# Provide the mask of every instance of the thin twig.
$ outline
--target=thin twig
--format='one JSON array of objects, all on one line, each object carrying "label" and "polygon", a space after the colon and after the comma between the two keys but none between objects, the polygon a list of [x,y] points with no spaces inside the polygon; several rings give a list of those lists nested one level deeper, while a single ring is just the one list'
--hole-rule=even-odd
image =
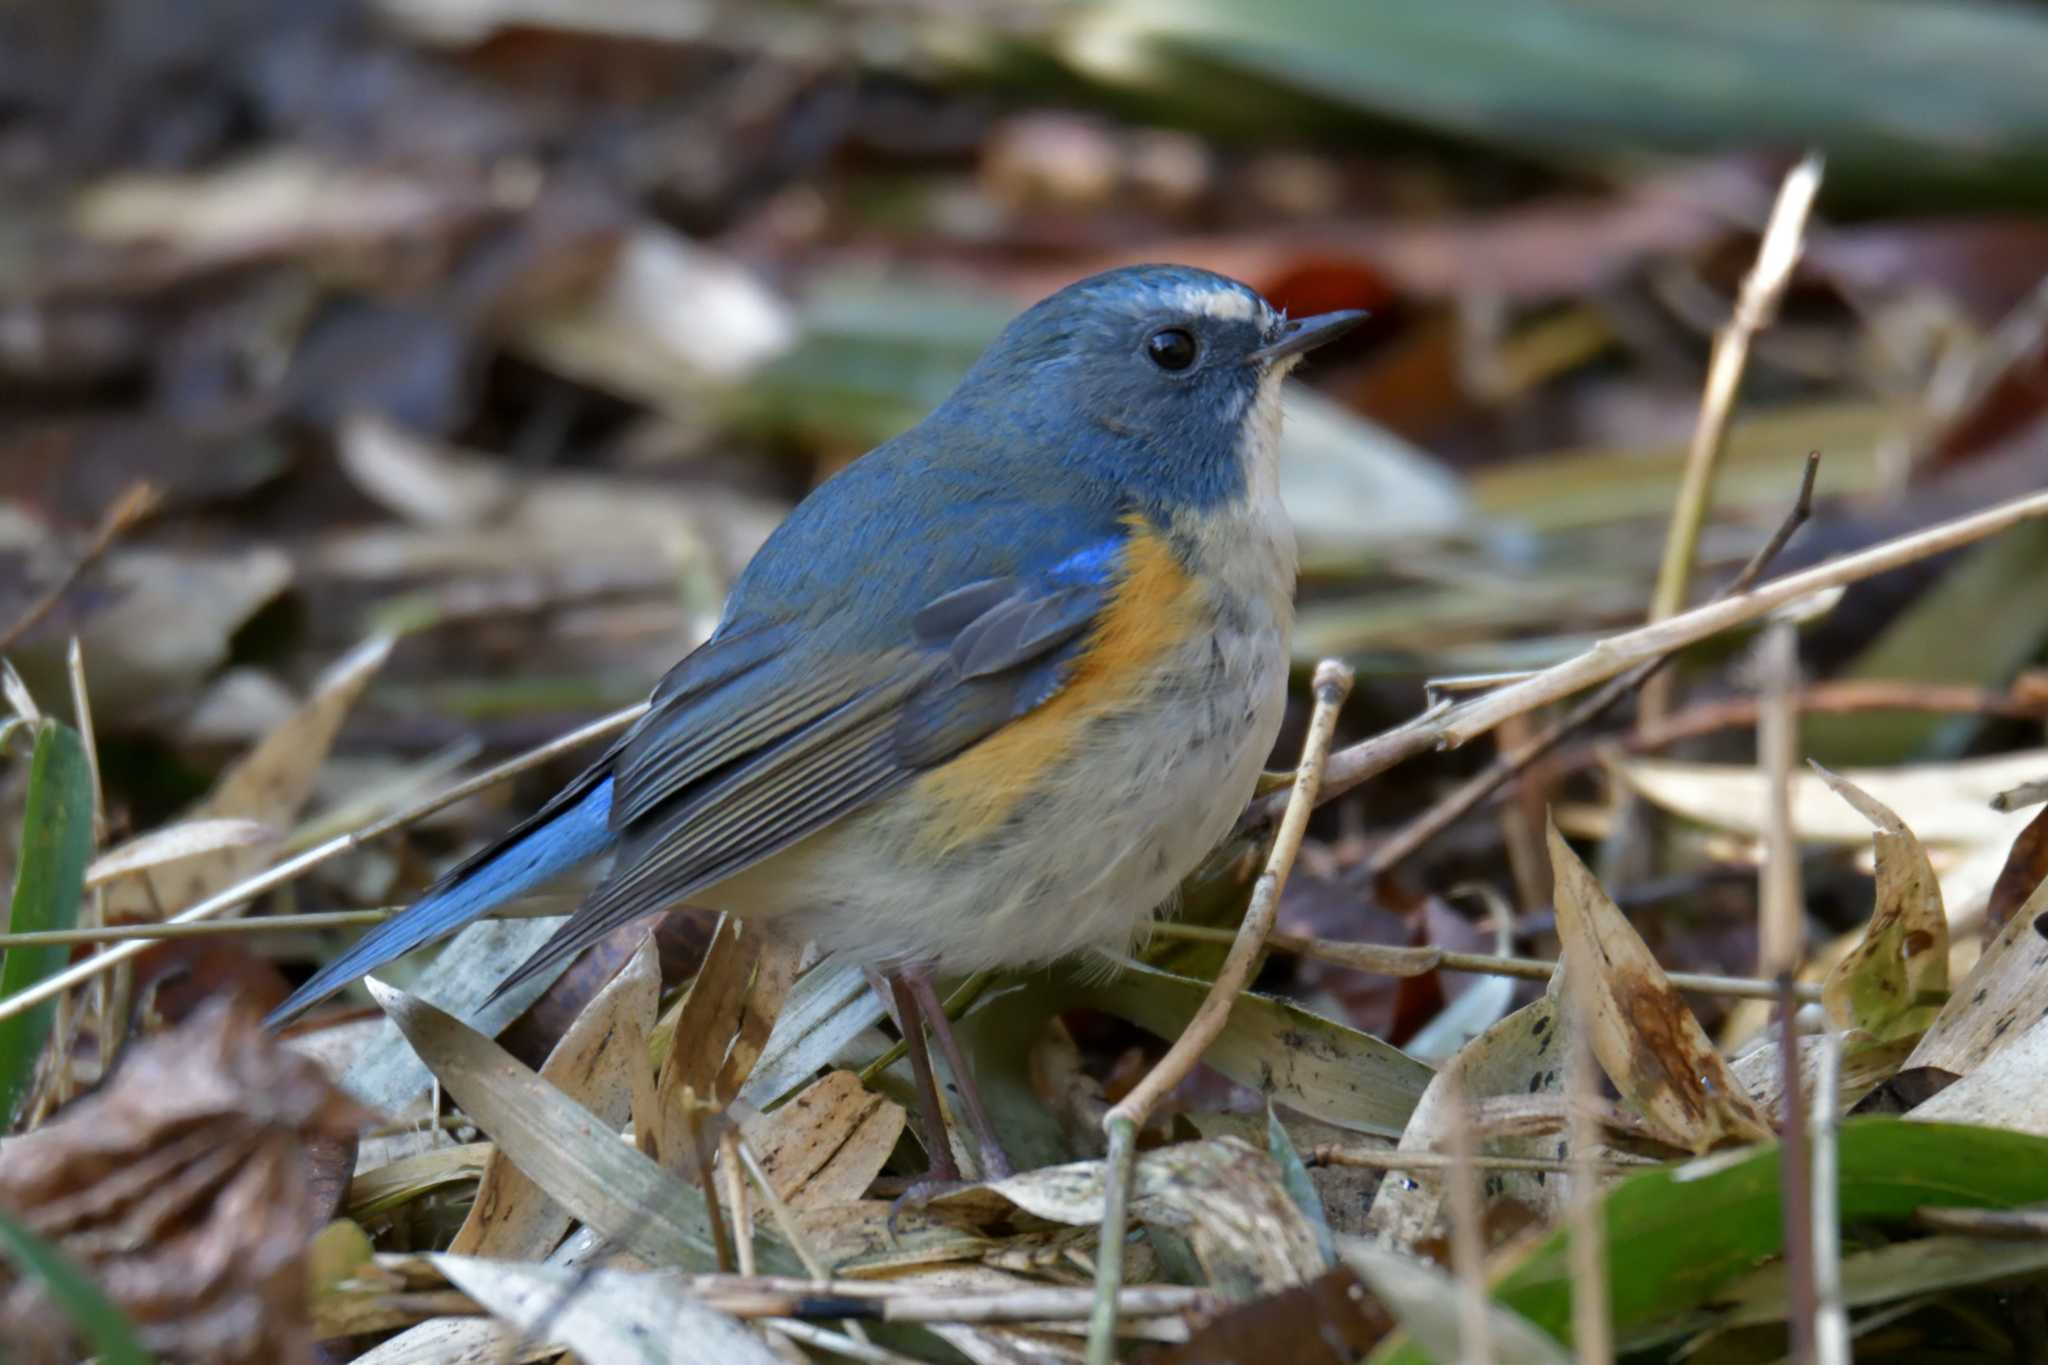
[{"label": "thin twig", "polygon": [[1832,1029],[1823,1031],[1816,1085],[1812,1142],[1812,1251],[1816,1308],[1814,1335],[1816,1365],[1850,1365],[1852,1357],[1849,1321],[1843,1290],[1840,1244],[1839,1162],[1841,1035]]},{"label": "thin twig", "polygon": [[1798,720],[1789,700],[1798,687],[1797,628],[1781,619],[1770,626],[1759,643],[1756,668],[1761,702],[1758,731],[1759,757],[1767,777],[1765,849],[1759,892],[1759,976],[1770,976],[1779,984],[1778,1025],[1781,1048],[1782,1140],[1780,1146],[1780,1186],[1792,1359],[1801,1362],[1813,1361],[1815,1312],[1814,1247],[1799,1030],[1796,1025],[1798,1005],[1793,986],[1804,951],[1804,914],[1797,841],[1791,814],[1791,775],[1798,756]]},{"label": "thin twig", "polygon": [[[1559,964],[1552,960],[1500,956],[1430,947],[1405,947],[1316,938],[1276,932],[1267,936],[1266,947],[1374,974],[1402,977],[1417,976],[1440,970],[1548,981]],[[1700,994],[1771,1000],[1778,998],[1778,986],[1770,980],[1697,973],[1668,973],[1668,978],[1677,989]],[[1218,943],[1232,941],[1235,931],[1207,926],[1160,923],[1151,926],[1150,933],[1163,937]],[[1800,1001],[1820,1001],[1822,987],[1813,983],[1798,983]]]},{"label": "thin twig", "polygon": [[[1037,1285],[985,1292],[931,1289],[910,1281],[855,1279],[808,1280],[786,1276],[742,1276],[687,1273],[674,1278],[676,1290],[731,1315],[744,1318],[783,1317],[805,1320],[860,1317],[868,1321],[990,1323],[1081,1320],[1093,1311],[1094,1291],[1088,1287]],[[1152,1285],[1122,1289],[1116,1301],[1120,1317],[1160,1317],[1213,1312],[1222,1301],[1214,1290],[1200,1287]]]},{"label": "thin twig", "polygon": [[[1318,1144],[1304,1152],[1304,1164],[1390,1170],[1447,1171],[1455,1168],[1456,1154],[1349,1146],[1338,1144]],[[1474,1155],[1468,1159],[1473,1170],[1571,1175],[1580,1168],[1574,1160]],[[1628,1175],[1664,1165],[1649,1158],[1631,1159],[1612,1159],[1596,1162],[1594,1169],[1601,1174]]]},{"label": "thin twig", "polygon": [[[1951,713],[2028,720],[2048,718],[2048,689],[2034,688],[1999,691],[1967,685],[1913,680],[1845,679],[1812,683],[1795,694],[1790,702],[1800,714],[1856,714],[1885,711]],[[1754,728],[1759,704],[1753,695],[1738,695],[1699,702],[1621,738],[1621,747],[1630,753],[1648,753],[1726,730]],[[1570,773],[1601,761],[1601,744],[1588,744],[1570,749],[1557,766]],[[2042,783],[2034,801],[2048,801],[2048,783]]]},{"label": "thin twig", "polygon": [[1574,1350],[1581,1365],[1612,1365],[1614,1358],[1609,1302],[1606,1229],[1596,1148],[1600,1140],[1598,1067],[1592,1048],[1593,1011],[1586,1002],[1592,987],[1566,972],[1562,1003],[1570,1018],[1567,1065],[1569,1124],[1568,1245]]},{"label": "thin twig", "polygon": [[1458,747],[1492,730],[1505,717],[1544,705],[1615,676],[1640,663],[1762,617],[1791,602],[1944,553],[2048,514],[2048,490],[2011,499],[1970,515],[1942,523],[1759,585],[1744,593],[1708,603],[1668,619],[1602,640],[1580,655],[1544,670],[1523,683],[1512,684],[1450,709],[1436,728],[1445,747]]},{"label": "thin twig", "polygon": [[[1786,175],[1774,204],[1753,265],[1743,281],[1729,320],[1715,335],[1701,403],[1673,512],[1649,614],[1652,623],[1674,616],[1684,605],[1733,409],[1754,337],[1773,321],[1799,256],[1802,237],[1821,179],[1821,158],[1809,153]],[[1658,720],[1670,709],[1668,683],[1647,689],[1640,702],[1640,715],[1645,722]]]},{"label": "thin twig", "polygon": [[873,1362],[877,1365],[922,1365],[917,1359],[875,1345],[871,1342],[847,1334],[835,1333],[817,1324],[788,1318],[769,1318],[765,1324],[796,1341],[844,1358]]},{"label": "thin twig", "polygon": [[[738,1117],[746,1107],[744,1101],[735,1100],[731,1108],[735,1121],[733,1126],[739,1158],[751,1178],[784,1242],[793,1252],[800,1263],[820,1286],[830,1281],[825,1267],[811,1248],[800,1223],[774,1186],[758,1157],[739,1129]],[[847,1335],[862,1343],[868,1342],[867,1334],[859,1323],[848,1319],[843,1324]]]},{"label": "thin twig", "polygon": [[[380,836],[410,824],[469,795],[509,779],[590,742],[622,730],[646,711],[645,703],[609,715],[352,832],[334,838],[213,895],[173,917],[167,924],[188,924],[215,918],[339,855],[351,851]],[[13,1017],[74,986],[135,957],[147,947],[146,940],[122,942],[0,1001],[0,1020]]]},{"label": "thin twig", "polygon": [[103,514],[86,549],[57,582],[38,598],[0,633],[0,652],[8,649],[47,616],[77,582],[120,537],[154,512],[160,503],[160,492],[146,481],[129,484]]},{"label": "thin twig", "polygon": [[2024,783],[1995,795],[1989,804],[1993,810],[2002,813],[2009,813],[2048,801],[2048,778]]},{"label": "thin twig", "polygon": [[[1500,755],[1481,772],[1460,785],[1381,843],[1374,851],[1368,866],[1375,878],[1392,869],[1496,791],[1554,750],[1565,737],[1587,726],[1642,687],[1676,656],[1676,650],[1646,661],[1604,685],[1531,740]],[[1809,453],[1794,503],[1769,539],[1711,600],[1720,601],[1747,591],[1811,516],[1820,455],[1818,451]]]},{"label": "thin twig", "polygon": [[[1737,596],[1710,602],[1661,622],[1605,638],[1582,653],[1522,680],[1461,703],[1439,703],[1395,728],[1333,753],[1327,764],[1321,799],[1332,800],[1405,760],[1432,749],[1461,746],[1497,727],[1506,717],[1529,712],[1612,678],[1635,666],[1759,618],[1789,602],[1943,554],[2035,519],[2048,517],[2048,490],[2010,499],[1975,512],[1770,581]],[[1279,819],[1285,803],[1276,792],[1255,802],[1240,827],[1253,828]]]},{"label": "thin twig", "polygon": [[1453,1266],[1458,1286],[1460,1365],[1490,1365],[1493,1358],[1489,1315],[1490,1299],[1485,1277],[1485,1242],[1479,1174],[1474,1162],[1476,1154],[1474,1136],[1468,1113],[1462,1075],[1448,1077],[1446,1121],[1450,1134],[1452,1163],[1449,1181]]},{"label": "thin twig", "polygon": [[2037,1205],[2030,1207],[1994,1209],[1936,1206],[1924,1206],[1914,1211],[1914,1222],[1932,1231],[1958,1233],[1974,1237],[2022,1240],[2048,1240],[2048,1206]]},{"label": "thin twig", "polygon": [[[345,911],[330,911],[272,915],[232,920],[182,921],[111,925],[98,929],[30,931],[0,937],[0,948],[171,940],[223,936],[277,934],[378,924],[411,908],[410,903]],[[488,919],[546,918],[566,914],[575,907],[575,897],[552,894],[529,895],[492,911]]]},{"label": "thin twig", "polygon": [[1105,1206],[1097,1255],[1094,1311],[1089,1319],[1088,1356],[1089,1365],[1109,1365],[1113,1358],[1136,1134],[1160,1099],[1190,1073],[1225,1026],[1234,1003],[1251,978],[1314,807],[1338,713],[1350,689],[1353,675],[1345,665],[1327,660],[1317,666],[1313,683],[1314,703],[1295,780],[1266,865],[1254,886],[1235,940],[1203,1002],[1166,1054],[1132,1090],[1104,1116],[1110,1151],[1105,1163]]},{"label": "thin twig", "polygon": [[1758,977],[1782,983],[1795,977],[1803,954],[1804,926],[1798,842],[1791,814],[1791,776],[1798,759],[1798,718],[1790,703],[1798,682],[1796,629],[1790,622],[1774,622],[1758,645],[1756,672],[1759,684],[1758,756],[1766,777],[1764,856],[1760,867]]},{"label": "thin twig", "polygon": [[733,1232],[738,1270],[743,1276],[756,1274],[756,1263],[752,1212],[746,1193],[747,1181],[739,1156],[739,1138],[736,1124],[728,1123],[723,1126],[719,1139],[720,1165],[719,1174]]}]

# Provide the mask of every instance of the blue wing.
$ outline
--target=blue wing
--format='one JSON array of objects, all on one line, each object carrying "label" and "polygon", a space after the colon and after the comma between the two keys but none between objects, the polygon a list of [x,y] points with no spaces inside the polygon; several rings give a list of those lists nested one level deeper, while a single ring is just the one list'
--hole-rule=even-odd
[{"label": "blue wing", "polygon": [[646,913],[675,906],[896,789],[1054,695],[1113,586],[1117,542],[1105,541],[1068,558],[1041,575],[981,579],[936,598],[915,615],[908,642],[896,649],[821,660],[799,645],[707,686],[696,683],[690,659],[663,686],[664,699],[628,737],[613,760],[613,825],[620,849],[612,873],[559,932],[506,980],[502,991]]},{"label": "blue wing", "polygon": [[373,931],[272,1013],[273,1024],[291,1018],[352,979],[464,925],[575,864],[616,848],[613,871],[567,924],[499,988],[507,989],[644,913],[671,907],[902,786],[1055,694],[1115,584],[1127,532],[1115,508],[1066,497],[1038,502],[1019,496],[1011,471],[967,469],[932,452],[941,435],[927,426],[858,460],[796,509],[740,576],[720,629],[658,684],[648,713],[604,756],[536,815],[450,873],[406,913]]}]

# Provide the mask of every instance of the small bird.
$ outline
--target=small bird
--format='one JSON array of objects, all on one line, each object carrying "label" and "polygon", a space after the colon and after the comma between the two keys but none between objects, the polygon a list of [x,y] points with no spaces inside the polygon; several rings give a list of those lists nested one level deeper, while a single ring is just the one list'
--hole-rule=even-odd
[{"label": "small bird", "polygon": [[1365,315],[1346,311],[1291,321],[1245,284],[1195,268],[1155,264],[1098,273],[1049,296],[1017,317],[928,418],[821,483],[768,538],[737,579],[715,632],[662,678],[643,717],[559,795],[307,981],[269,1019],[283,1024],[358,976],[456,930],[574,865],[612,852],[611,870],[563,926],[498,988],[509,989],[646,913],[690,905],[762,920],[887,972],[926,1108],[924,1132],[936,1179],[958,1178],[941,1131],[920,1013],[946,1054],[991,1174],[1008,1168],[932,990],[931,974],[1038,965],[1094,946],[1123,950],[1246,807],[1282,721],[1297,558],[1275,471],[1282,379],[1306,352],[1346,332]]}]

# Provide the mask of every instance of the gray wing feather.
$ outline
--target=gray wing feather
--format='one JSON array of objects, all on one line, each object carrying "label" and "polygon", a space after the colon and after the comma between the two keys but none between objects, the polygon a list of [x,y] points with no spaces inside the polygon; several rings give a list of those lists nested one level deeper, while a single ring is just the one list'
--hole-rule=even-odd
[{"label": "gray wing feather", "polygon": [[727,647],[716,640],[674,669],[656,693],[655,707],[623,741],[614,760],[613,826],[621,837],[613,871],[564,927],[499,987],[500,992],[645,913],[671,908],[898,788],[1053,695],[1107,591],[1102,587],[992,578],[935,598],[913,621],[914,646],[824,667],[806,659],[799,632],[756,630]]}]

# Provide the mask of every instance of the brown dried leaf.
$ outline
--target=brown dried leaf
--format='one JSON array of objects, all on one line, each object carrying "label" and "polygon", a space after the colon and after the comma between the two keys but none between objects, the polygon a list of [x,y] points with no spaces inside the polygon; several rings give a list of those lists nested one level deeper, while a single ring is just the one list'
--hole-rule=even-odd
[{"label": "brown dried leaf", "polygon": [[2048,881],[2044,881],[2015,913],[1964,979],[1958,984],[1905,1063],[1904,1071],[1930,1066],[1956,1076],[1967,1076],[2013,1037],[2048,1015],[2048,944],[2035,929],[2035,920],[2048,911]]},{"label": "brown dried leaf", "polygon": [[[312,1359],[305,1251],[328,1216],[327,1200],[308,1181],[307,1139],[350,1137],[368,1116],[313,1063],[292,1053],[261,1027],[254,1012],[222,1001],[174,1032],[136,1044],[109,1085],[0,1149],[0,1203],[90,1271],[134,1322],[147,1347],[161,1354],[218,1362],[292,1362]],[[0,1268],[0,1335],[11,1343],[61,1342],[67,1329],[37,1285]]]},{"label": "brown dried leaf", "polygon": [[1667,1143],[1699,1152],[1731,1143],[1755,1141],[1769,1136],[1768,1125],[1637,933],[1557,829],[1554,820],[1548,823],[1548,842],[1554,871],[1557,918],[1570,990],[1581,993],[1592,1030],[1591,1049],[1624,1098],[1635,1104]]},{"label": "brown dried leaf", "polygon": [[903,1107],[862,1087],[856,1074],[846,1070],[827,1074],[770,1114],[752,1115],[742,1121],[741,1130],[778,1194],[795,1209],[802,1210],[850,1203],[860,1199],[888,1159],[907,1123]]},{"label": "brown dried leaf", "polygon": [[685,1001],[656,1027],[670,1042],[660,1068],[648,1114],[635,1114],[640,1149],[664,1164],[694,1176],[684,1098],[686,1091],[699,1101],[722,1105],[738,1094],[766,1046],[775,1020],[794,985],[801,947],[724,916]]},{"label": "brown dried leaf", "polygon": [[[650,934],[626,964],[563,1037],[540,1070],[540,1079],[579,1103],[606,1125],[621,1129],[631,1111],[635,1089],[649,1069],[645,1038],[656,1011],[659,976]],[[500,1151],[494,1150],[483,1172],[475,1203],[448,1249],[453,1254],[532,1260],[546,1255],[568,1230],[573,1217]]]},{"label": "brown dried leaf", "polygon": [[1823,988],[1826,1009],[1837,1028],[1862,1030],[1880,1042],[1919,1036],[1932,1021],[1947,996],[1949,937],[1941,890],[1929,857],[1916,837],[1893,811],[1843,778],[1814,763],[1815,770],[1829,786],[1876,827],[1876,906],[1861,943],[1830,972]]},{"label": "brown dried leaf", "polygon": [[1227,1310],[1195,1332],[1183,1346],[1150,1354],[1147,1365],[1229,1365],[1252,1360],[1284,1360],[1303,1365],[1344,1365],[1361,1358],[1395,1329],[1394,1318],[1349,1267],[1340,1266],[1304,1284]]},{"label": "brown dried leaf", "polygon": [[2013,914],[2048,877],[2048,806],[2044,806],[2014,838],[2005,862],[1993,887],[1986,911],[1986,921],[1991,933],[1997,933]]}]

